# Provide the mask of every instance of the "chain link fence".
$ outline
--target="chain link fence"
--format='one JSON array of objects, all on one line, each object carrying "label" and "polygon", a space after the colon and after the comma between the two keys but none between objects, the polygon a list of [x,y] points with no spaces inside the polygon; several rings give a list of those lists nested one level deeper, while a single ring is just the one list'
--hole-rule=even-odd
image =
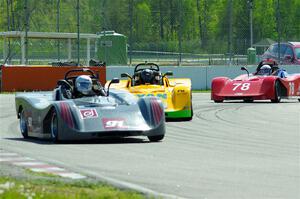
[{"label": "chain link fence", "polygon": [[[252,0],[169,0],[116,0],[112,1],[106,0],[50,0],[46,1],[32,0],[2,0],[0,4],[2,15],[0,22],[1,28],[0,32],[14,31],[33,32],[48,32],[91,33],[96,34],[102,31],[113,30],[118,33],[125,35],[127,39],[128,64],[133,65],[138,62],[149,61],[157,62],[164,65],[207,65],[230,64],[247,64],[247,49],[256,43],[264,39],[269,38],[276,42],[279,37],[281,41],[300,40],[300,24],[294,22],[300,20],[299,0],[264,1]],[[80,40],[79,45],[76,39],[72,39],[71,60],[68,56],[68,41],[63,39],[37,39],[27,38],[24,44],[18,39],[7,39],[8,53],[3,51],[4,45],[3,36],[0,40],[0,56],[1,62],[20,64],[22,45],[26,45],[26,57],[29,64],[45,64],[56,61],[78,61],[82,64],[86,63],[86,56],[87,46],[84,40]],[[91,58],[98,59],[97,49],[99,42],[92,42],[90,46]],[[256,49],[260,54],[269,45],[265,44],[261,49]]]}]

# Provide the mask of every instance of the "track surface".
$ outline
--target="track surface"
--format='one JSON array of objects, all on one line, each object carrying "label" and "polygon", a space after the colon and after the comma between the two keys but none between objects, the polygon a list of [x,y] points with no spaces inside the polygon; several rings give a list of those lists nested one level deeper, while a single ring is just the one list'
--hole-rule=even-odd
[{"label": "track surface", "polygon": [[145,137],[139,137],[123,139],[108,139],[92,142],[53,144],[49,142],[33,139],[25,140],[21,138],[14,108],[14,95],[0,95],[0,148],[16,152],[44,161],[66,167],[75,171],[115,183],[121,182],[133,184],[157,192],[185,198],[300,198],[300,103],[295,100],[288,101],[278,104],[273,104],[268,102],[250,103],[226,103],[216,104],[210,101],[209,94],[193,93],[194,119],[190,122],[167,122],[167,135],[161,143],[149,143]]}]

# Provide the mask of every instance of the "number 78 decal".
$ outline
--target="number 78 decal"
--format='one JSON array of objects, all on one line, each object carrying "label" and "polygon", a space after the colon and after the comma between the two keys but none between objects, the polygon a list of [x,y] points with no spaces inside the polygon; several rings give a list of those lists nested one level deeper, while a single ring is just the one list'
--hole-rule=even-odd
[{"label": "number 78 decal", "polygon": [[233,87],[233,91],[234,91],[240,87],[241,90],[246,91],[244,90],[249,90],[250,86],[250,83],[233,83],[234,89]]}]

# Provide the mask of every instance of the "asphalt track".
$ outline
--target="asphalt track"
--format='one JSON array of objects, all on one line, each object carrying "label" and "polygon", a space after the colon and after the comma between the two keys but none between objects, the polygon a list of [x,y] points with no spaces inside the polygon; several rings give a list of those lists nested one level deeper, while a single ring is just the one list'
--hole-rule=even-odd
[{"label": "asphalt track", "polygon": [[203,198],[300,198],[300,103],[296,100],[284,100],[280,105],[267,102],[247,103],[231,102],[216,104],[211,101],[209,94],[193,93],[194,119],[190,122],[168,122],[166,138],[160,143],[149,143],[145,137],[139,137],[119,139],[104,139],[92,142],[84,142],[53,144],[47,141],[31,139],[25,140],[21,138],[14,108],[14,95],[0,95],[0,148],[14,152],[20,153],[33,158],[68,168],[86,175],[96,177],[116,185],[134,188],[149,193],[160,194],[164,197]]}]

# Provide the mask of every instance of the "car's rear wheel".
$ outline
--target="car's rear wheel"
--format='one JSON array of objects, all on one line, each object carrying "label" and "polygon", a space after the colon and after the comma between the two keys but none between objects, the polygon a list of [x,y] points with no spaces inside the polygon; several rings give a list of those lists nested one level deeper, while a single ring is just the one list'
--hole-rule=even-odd
[{"label": "car's rear wheel", "polygon": [[52,110],[51,117],[51,123],[50,127],[51,139],[53,142],[57,142],[58,140],[59,135],[58,130],[59,132],[58,127],[58,119],[57,114],[55,110]]},{"label": "car's rear wheel", "polygon": [[155,136],[148,136],[148,138],[150,141],[151,142],[156,142],[161,141],[164,137],[164,135],[157,135]]},{"label": "car's rear wheel", "polygon": [[280,83],[277,79],[275,83],[275,99],[271,99],[271,102],[275,103],[279,103],[281,100],[281,89],[280,91],[281,88]]},{"label": "car's rear wheel", "polygon": [[20,122],[20,129],[21,133],[24,138],[28,138],[28,128],[25,116],[25,114],[24,110],[21,110],[19,124]]}]

